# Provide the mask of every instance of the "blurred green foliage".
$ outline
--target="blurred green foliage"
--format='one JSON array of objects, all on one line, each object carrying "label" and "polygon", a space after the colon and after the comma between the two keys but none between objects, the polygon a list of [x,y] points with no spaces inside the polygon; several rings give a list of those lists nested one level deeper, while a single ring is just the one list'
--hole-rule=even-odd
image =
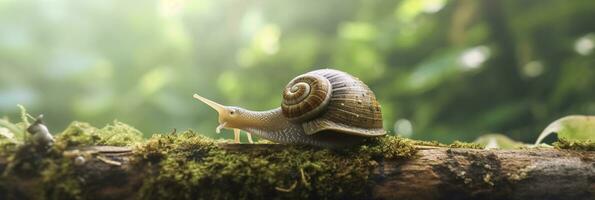
[{"label": "blurred green foliage", "polygon": [[535,143],[536,145],[540,144],[543,139],[548,137],[549,135],[556,134],[558,138],[563,138],[569,140],[583,140],[581,141],[591,140],[595,141],[595,116],[570,115],[559,119],[553,122],[546,127],[540,134],[538,138]]},{"label": "blurred green foliage", "polygon": [[549,122],[569,114],[595,114],[595,57],[593,51],[595,40],[595,0],[397,0],[329,0],[325,1],[263,0],[163,0],[157,1],[79,0],[1,0],[0,5],[0,115],[18,116],[17,104],[23,104],[34,114],[43,113],[51,131],[60,132],[73,120],[87,121],[99,127],[116,119],[133,125],[145,133],[170,132],[173,128],[182,129],[191,128],[210,135],[217,124],[215,112],[192,99],[191,95],[196,92],[225,104],[263,110],[279,106],[282,88],[293,77],[313,69],[330,67],[349,72],[366,82],[375,92],[382,105],[386,129],[409,137],[449,142],[456,139],[470,141],[483,133],[495,132],[504,133],[513,139],[532,142]]}]

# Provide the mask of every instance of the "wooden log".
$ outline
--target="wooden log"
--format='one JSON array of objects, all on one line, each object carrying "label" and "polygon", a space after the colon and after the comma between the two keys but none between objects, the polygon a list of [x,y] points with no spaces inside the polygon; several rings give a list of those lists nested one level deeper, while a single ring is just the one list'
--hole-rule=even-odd
[{"label": "wooden log", "polygon": [[[373,184],[370,199],[574,199],[595,199],[595,152],[549,149],[501,150],[454,149],[440,147],[427,147],[419,146],[416,157],[406,160],[382,160],[373,171]],[[130,148],[100,146],[74,150],[65,152],[65,156],[87,155],[88,160],[75,169],[85,181],[85,185],[91,187],[92,199],[126,199],[137,198],[136,194],[145,177],[130,162],[133,155]],[[37,191],[30,190],[38,181],[38,176],[21,176],[16,179],[0,179],[0,184],[11,185],[4,191],[0,191],[0,197],[11,198],[27,198]],[[275,144],[226,144],[219,146],[229,151],[254,151],[260,149],[282,149],[286,146]],[[6,170],[6,160],[0,160],[0,170]]]},{"label": "wooden log", "polygon": [[550,149],[528,150],[483,150],[439,148],[420,150],[418,159],[412,159],[403,163],[393,162],[386,162],[380,169],[378,174],[386,177],[374,187],[374,197],[381,199],[538,199],[595,199],[595,152],[582,152]]}]

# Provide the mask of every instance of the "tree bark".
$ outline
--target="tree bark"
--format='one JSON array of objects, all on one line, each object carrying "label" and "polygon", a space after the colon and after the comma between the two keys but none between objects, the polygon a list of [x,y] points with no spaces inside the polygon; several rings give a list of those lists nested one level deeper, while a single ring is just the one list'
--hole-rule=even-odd
[{"label": "tree bark", "polygon": [[[383,160],[373,172],[374,185],[372,191],[372,199],[595,199],[595,152],[548,149],[502,150],[452,149],[447,148],[418,146],[418,153],[414,158],[406,160]],[[134,194],[143,180],[142,175],[130,165],[132,153],[130,148],[100,146],[81,149],[77,152],[91,152],[95,155],[79,166],[78,172],[83,173],[86,185],[92,185],[96,194],[94,198],[121,199],[135,198]],[[31,184],[36,184],[36,177],[18,179],[12,186],[12,190],[3,192],[13,193],[10,197],[27,197]],[[284,145],[270,144],[226,144],[220,146],[229,151],[249,151],[261,148],[274,148],[283,149]],[[6,160],[0,160],[0,169],[6,169]]]},{"label": "tree bark", "polygon": [[528,150],[480,150],[435,148],[433,149],[423,149],[418,152],[419,157],[402,163],[388,161],[379,169],[386,178],[375,186],[374,190],[375,198],[388,199],[402,198],[407,199],[466,199],[471,198],[480,199],[595,199],[595,152],[582,152],[550,149]]}]

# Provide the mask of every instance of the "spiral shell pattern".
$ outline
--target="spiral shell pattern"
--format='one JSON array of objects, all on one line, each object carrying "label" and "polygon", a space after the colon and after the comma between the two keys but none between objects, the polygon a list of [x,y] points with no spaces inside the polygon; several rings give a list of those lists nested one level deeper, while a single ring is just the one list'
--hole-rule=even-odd
[{"label": "spiral shell pattern", "polygon": [[313,118],[322,113],[325,109],[330,100],[330,96],[332,92],[332,86],[328,79],[322,76],[314,74],[305,74],[297,77],[290,81],[283,91],[283,101],[281,106],[283,115],[293,122],[302,122]]}]

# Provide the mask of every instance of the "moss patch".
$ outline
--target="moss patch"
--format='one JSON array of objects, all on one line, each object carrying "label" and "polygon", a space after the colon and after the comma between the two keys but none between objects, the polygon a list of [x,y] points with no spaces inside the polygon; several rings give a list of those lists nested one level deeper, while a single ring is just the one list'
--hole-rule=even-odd
[{"label": "moss patch", "polygon": [[[146,179],[140,190],[139,198],[160,199],[200,198],[211,199],[234,199],[291,198],[364,198],[369,196],[372,182],[372,172],[382,159],[403,159],[413,156],[415,152],[414,147],[406,140],[396,137],[385,137],[370,140],[366,145],[340,150],[321,149],[304,146],[285,146],[282,150],[266,148],[248,151],[229,151],[218,146],[211,140],[190,131],[177,135],[155,135],[144,144],[137,147],[135,151],[137,159],[134,164],[140,169],[145,169]],[[147,170],[146,165],[155,165],[159,170]]]},{"label": "moss patch", "polygon": [[485,145],[476,143],[471,143],[459,141],[457,140],[450,144],[445,144],[435,141],[428,141],[414,140],[410,140],[410,143],[414,145],[427,146],[441,147],[454,148],[458,148],[477,149],[481,149],[485,148]]},{"label": "moss patch", "polygon": [[448,145],[446,144],[444,144],[434,140],[432,141],[413,140],[411,140],[414,145],[427,146],[444,147],[448,147]]},{"label": "moss patch", "polygon": [[360,146],[349,149],[346,150],[356,154],[367,154],[375,158],[390,159],[409,158],[413,156],[416,152],[415,144],[414,141],[396,136],[387,136],[383,137],[377,138],[372,138],[366,143]]},{"label": "moss patch", "polygon": [[559,140],[553,144],[556,148],[561,149],[577,150],[588,151],[595,151],[595,142],[590,140],[575,140],[563,138],[559,138]]},{"label": "moss patch", "polygon": [[470,143],[458,141],[455,141],[451,144],[447,146],[450,148],[460,148],[477,149],[483,149],[484,147],[484,145],[475,143]]},{"label": "moss patch", "polygon": [[41,170],[41,180],[42,182],[39,194],[48,199],[84,199],[83,192],[84,179],[80,178],[82,176],[77,171],[72,159],[61,157],[57,157],[52,160],[48,159],[45,161],[43,170]]},{"label": "moss patch", "polygon": [[[60,199],[64,198],[69,199],[77,199],[81,198],[81,180],[77,178],[73,170],[72,161],[63,157],[60,152],[56,151],[55,149],[41,148],[31,143],[28,143],[12,148],[13,154],[7,157],[0,158],[6,163],[4,169],[1,169],[2,175],[0,178],[0,191],[5,190],[10,192],[4,193],[0,193],[0,199]],[[24,196],[11,196],[22,187],[26,187],[29,193],[25,194],[19,194]],[[29,183],[18,180],[20,179],[31,179],[38,180],[34,183]]]},{"label": "moss patch", "polygon": [[[56,141],[51,148],[40,147],[28,142],[23,144],[5,143],[0,143],[0,159],[4,164],[5,168],[0,168],[1,176],[0,175],[0,199],[80,199],[85,197],[83,185],[85,180],[81,178],[82,172],[77,171],[72,158],[63,156],[63,152],[67,149],[81,146],[100,145],[106,145],[121,146],[138,144],[142,142],[142,133],[134,128],[118,121],[113,122],[100,129],[92,126],[87,123],[78,122],[74,122],[64,131],[60,134],[56,135]],[[20,187],[27,187],[29,191],[37,191],[26,196],[9,196]],[[27,179],[34,178],[39,179],[36,183],[23,186],[9,183],[23,183],[17,179]],[[11,192],[1,192],[1,191],[13,191]]]},{"label": "moss patch", "polygon": [[64,149],[77,146],[100,145],[127,146],[137,144],[142,142],[142,133],[133,127],[118,121],[115,121],[111,124],[107,125],[101,129],[94,127],[87,123],[74,121],[61,133],[56,136],[56,142],[54,146],[57,148]]}]

